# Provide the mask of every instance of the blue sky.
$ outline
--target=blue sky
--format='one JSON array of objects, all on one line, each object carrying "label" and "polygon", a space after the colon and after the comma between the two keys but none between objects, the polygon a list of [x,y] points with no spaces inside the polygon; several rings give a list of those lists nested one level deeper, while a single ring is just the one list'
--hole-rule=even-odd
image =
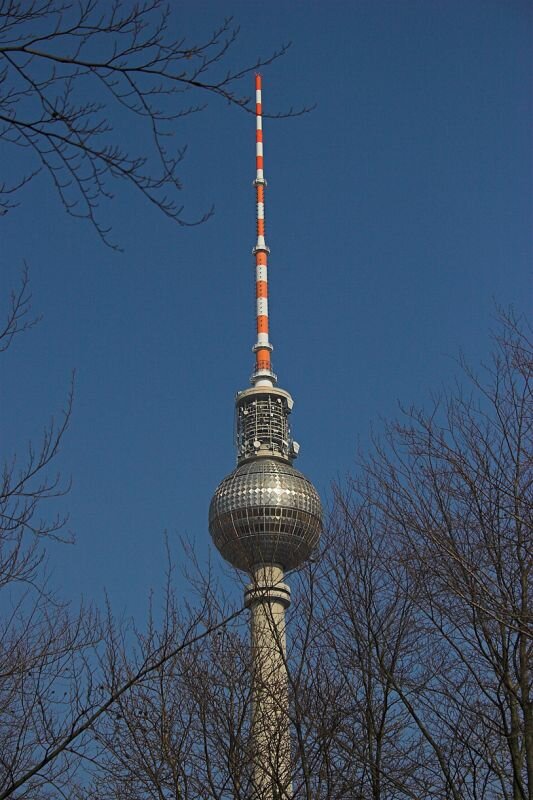
[{"label": "blue sky", "polygon": [[[270,274],[271,335],[279,384],[294,396],[293,433],[302,446],[296,466],[313,479],[326,502],[331,482],[355,469],[357,447],[368,448],[371,429],[379,430],[380,419],[397,415],[398,402],[427,404],[433,392],[450,385],[459,373],[456,358],[461,348],[474,365],[488,356],[495,301],[530,315],[532,238],[531,87],[531,4],[520,0],[362,0],[351,2],[269,2],[180,2],[175,22],[194,43],[231,12],[242,31],[228,58],[228,67],[248,65],[290,39],[290,52],[263,72],[265,112],[317,104],[309,115],[265,123],[266,219]],[[20,206],[2,218],[2,289],[14,284],[23,261],[30,267],[34,306],[44,320],[3,358],[2,420],[6,449],[22,451],[64,403],[72,368],[77,372],[73,420],[57,464],[73,485],[65,504],[77,545],[49,549],[51,580],[68,597],[102,600],[105,587],[119,613],[142,615],[150,589],[163,584],[165,529],[179,561],[178,536],[189,536],[204,558],[208,553],[207,509],[213,489],[233,467],[233,397],[250,382],[254,336],[254,118],[210,97],[204,113],[182,120],[175,128],[175,145],[189,144],[182,172],[186,212],[193,219],[215,203],[215,216],[199,228],[179,228],[123,186],[105,211],[124,252],[106,249],[89,225],[66,217],[44,177],[36,179],[20,196]]]}]

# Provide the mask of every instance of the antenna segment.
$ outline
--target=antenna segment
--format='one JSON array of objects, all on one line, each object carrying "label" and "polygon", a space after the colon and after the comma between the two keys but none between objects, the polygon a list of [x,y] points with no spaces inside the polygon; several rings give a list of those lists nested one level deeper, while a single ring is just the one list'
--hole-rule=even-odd
[{"label": "antenna segment", "polygon": [[256,307],[257,341],[253,348],[256,357],[254,373],[251,378],[252,384],[256,386],[268,386],[273,387],[276,382],[276,377],[271,368],[271,352],[273,348],[269,340],[267,258],[270,251],[265,241],[264,192],[266,185],[264,174],[262,112],[262,88],[261,75],[257,74],[255,78],[256,104],[256,177],[253,184],[256,189],[257,217],[257,242],[252,252],[255,256],[256,266]]}]

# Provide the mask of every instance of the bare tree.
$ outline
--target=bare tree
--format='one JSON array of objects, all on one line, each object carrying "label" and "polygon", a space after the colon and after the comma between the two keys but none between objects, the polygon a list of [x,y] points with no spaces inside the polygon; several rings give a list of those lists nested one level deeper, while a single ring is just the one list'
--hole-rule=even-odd
[{"label": "bare tree", "polygon": [[[385,437],[364,461],[360,476],[336,497],[344,509],[351,497],[348,524],[360,531],[366,518],[372,520],[368,540],[377,555],[384,537],[386,548],[379,561],[388,571],[387,585],[397,591],[395,625],[410,611],[409,659],[393,669],[396,637],[374,635],[378,667],[421,735],[425,754],[414,774],[428,768],[433,772],[432,783],[424,790],[425,797],[527,799],[533,791],[532,658],[533,404],[531,379],[533,362],[531,343],[510,315],[506,316],[487,375],[482,379],[467,369],[471,392],[457,390],[438,401],[431,413],[409,408],[402,421],[388,425]],[[329,568],[335,577],[336,602],[346,604],[346,570],[337,577],[338,562]],[[353,644],[362,642],[361,632],[353,631]],[[360,557],[354,549],[347,558],[350,564]],[[352,590],[366,583],[362,575]]]},{"label": "bare tree", "polygon": [[428,796],[428,781],[421,738],[400,700],[393,680],[408,671],[413,662],[416,637],[412,615],[412,602],[406,588],[405,569],[389,562],[388,539],[369,508],[359,504],[356,496],[336,488],[333,509],[324,535],[323,558],[314,570],[314,607],[312,613],[313,646],[306,670],[310,687],[311,706],[308,721],[312,750],[320,755],[321,769],[309,771],[315,786],[305,797],[390,799]]},{"label": "bare tree", "polygon": [[[77,773],[85,775],[85,765],[97,760],[101,749],[94,735],[106,715],[132,704],[127,694],[139,686],[133,698],[140,705],[143,690],[155,675],[168,674],[179,655],[223,628],[229,620],[242,612],[225,610],[208,601],[212,595],[207,578],[202,581],[202,602],[179,611],[168,602],[159,631],[151,621],[136,651],[125,627],[116,623],[110,610],[103,619],[90,607],[73,608],[55,593],[46,574],[45,545],[55,541],[71,541],[64,527],[66,518],[45,510],[69,489],[54,467],[70,417],[72,401],[71,394],[59,423],[48,424],[38,447],[30,444],[25,458],[9,457],[4,465],[0,496],[0,709],[0,797],[41,798],[74,795]],[[31,328],[36,320],[31,311],[31,297],[27,274],[23,274],[21,284],[11,297],[0,337],[0,353],[13,344],[18,334]]]},{"label": "bare tree", "polygon": [[[107,684],[112,686],[120,672],[119,683],[131,672],[133,664],[142,665],[163,649],[165,657],[140,680],[135,680],[128,692],[122,694],[108,714],[101,716],[94,727],[98,759],[92,770],[92,781],[86,789],[87,797],[116,798],[200,798],[249,798],[251,789],[249,743],[250,713],[249,649],[241,610],[228,604],[219,588],[202,578],[202,598],[200,604],[206,624],[217,633],[190,642],[191,621],[197,626],[196,614],[178,598],[172,580],[167,583],[162,625],[156,626],[152,616],[145,632],[136,634],[133,641],[120,648],[115,645],[109,648],[105,671]],[[231,623],[215,624],[230,617]],[[190,643],[186,648],[179,646],[185,640]],[[119,666],[117,652],[122,653]]]},{"label": "bare tree", "polygon": [[[29,584],[33,581],[41,558],[38,546],[38,539],[60,537],[65,520],[58,516],[48,519],[40,514],[42,504],[64,494],[69,487],[62,484],[57,474],[50,475],[48,469],[58,451],[70,419],[72,403],[71,391],[59,422],[53,421],[46,427],[39,446],[30,445],[23,459],[14,455],[4,461],[0,491],[0,589],[15,581],[24,581]],[[0,333],[0,353],[4,353],[18,335],[32,328],[39,321],[32,314],[28,273],[26,269],[22,273],[19,287],[11,293],[3,327]]]},{"label": "bare tree", "polygon": [[[90,220],[103,240],[110,244],[108,224],[100,206],[103,201],[111,199],[117,180],[128,183],[179,225],[202,223],[213,211],[209,210],[197,219],[187,219],[181,198],[182,184],[178,172],[187,148],[172,143],[180,118],[203,111],[209,94],[247,110],[250,98],[239,90],[239,81],[251,71],[272,62],[286,51],[287,45],[257,63],[233,69],[227,65],[229,53],[239,34],[229,18],[202,41],[193,43],[180,28],[182,20],[175,9],[159,0],[135,3],[124,0],[83,0],[74,4],[61,0],[32,0],[26,3],[7,2],[0,10],[0,142],[7,160],[19,157],[20,170],[0,186],[0,206],[5,211],[12,207],[20,189],[42,171],[48,176],[68,214]],[[144,130],[142,149],[131,138],[131,130]]]},{"label": "bare tree", "polygon": [[[473,384],[472,394],[454,391],[428,415],[411,409],[404,420],[387,427],[386,434],[349,485],[336,487],[322,557],[292,578],[294,600],[288,624],[289,649],[278,643],[287,668],[293,748],[293,797],[308,800],[372,799],[377,800],[525,800],[531,796],[531,605],[532,457],[531,346],[508,316],[486,381],[467,373]],[[112,797],[247,798],[254,795],[250,697],[254,679],[247,637],[238,608],[232,623],[215,599],[223,596],[206,581],[198,585],[206,618],[221,621],[220,635],[191,642],[138,678],[115,701],[112,715],[101,715],[96,726],[99,771],[89,793]],[[176,602],[165,619],[172,619],[170,640],[183,642],[185,619]],[[141,665],[156,647],[156,630],[137,643]],[[128,659],[117,672],[116,646],[111,647],[113,674],[128,677]],[[260,690],[268,692],[271,681],[266,676]],[[277,686],[273,687],[271,707],[275,710]],[[287,797],[280,782],[279,798]]]},{"label": "bare tree", "polygon": [[[199,788],[219,779],[220,769],[211,767],[213,761],[219,762],[223,720],[228,720],[228,708],[233,708],[234,698],[228,698],[229,707],[220,706],[221,685],[202,664],[202,652],[219,651],[218,638],[242,613],[242,609],[230,609],[208,601],[214,596],[206,584],[204,602],[195,606],[179,605],[168,586],[162,622],[158,627],[151,616],[145,633],[115,621],[110,610],[103,621],[83,610],[73,620],[62,608],[53,608],[50,597],[44,598],[43,609],[29,616],[26,603],[11,639],[3,636],[0,666],[0,698],[3,713],[0,723],[0,799],[16,796],[34,798],[84,796],[84,788],[93,776],[101,796],[126,797],[134,789],[141,796],[165,796],[170,789],[178,797],[198,796]],[[227,663],[233,672],[239,666],[228,650]],[[236,725],[245,724],[248,715],[240,713]],[[216,744],[204,759],[209,738]],[[230,748],[232,767],[236,766],[235,748]],[[206,767],[202,772],[199,765],[205,761]]]},{"label": "bare tree", "polygon": [[[23,459],[14,455],[4,462],[0,495],[0,657],[0,796],[36,760],[40,760],[78,713],[81,701],[79,688],[86,679],[85,654],[98,641],[99,627],[92,609],[82,608],[73,613],[52,591],[46,577],[44,543],[51,540],[70,540],[64,530],[65,518],[56,514],[48,515],[44,508],[66,492],[68,487],[53,469],[70,417],[73,397],[71,392],[60,420],[46,426],[40,443],[35,447],[31,442]],[[32,315],[28,274],[24,270],[19,288],[12,293],[0,337],[0,352],[5,352],[20,333],[27,331],[39,320]],[[60,784],[69,767],[67,753],[56,760],[45,779],[50,784]],[[32,784],[33,793],[39,791],[44,777],[41,773]]]}]

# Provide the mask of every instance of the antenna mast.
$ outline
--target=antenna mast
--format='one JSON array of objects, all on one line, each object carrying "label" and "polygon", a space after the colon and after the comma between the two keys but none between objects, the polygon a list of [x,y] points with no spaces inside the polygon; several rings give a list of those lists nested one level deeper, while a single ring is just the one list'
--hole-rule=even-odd
[{"label": "antenna mast", "polygon": [[257,219],[257,240],[252,252],[255,256],[256,268],[256,311],[257,341],[253,348],[256,357],[255,364],[255,369],[251,379],[252,384],[256,386],[268,386],[273,387],[276,382],[276,377],[271,368],[271,352],[273,348],[269,340],[268,295],[267,259],[270,251],[265,242],[264,191],[267,184],[264,175],[263,139],[262,120],[262,82],[261,75],[257,74],[255,78],[256,108],[256,177],[253,183],[256,189]]}]

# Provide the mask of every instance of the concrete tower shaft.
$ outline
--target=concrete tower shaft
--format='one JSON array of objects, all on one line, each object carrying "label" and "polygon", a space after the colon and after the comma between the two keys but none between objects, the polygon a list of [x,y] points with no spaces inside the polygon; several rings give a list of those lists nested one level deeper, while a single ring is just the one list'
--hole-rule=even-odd
[{"label": "concrete tower shaft", "polygon": [[251,733],[253,762],[252,766],[253,800],[269,800],[292,797],[291,752],[290,726],[288,712],[288,688],[285,611],[290,604],[290,589],[283,581],[283,571],[276,567],[258,567],[253,574],[253,582],[245,588],[245,606],[251,610],[251,643],[254,668],[253,672]]}]

